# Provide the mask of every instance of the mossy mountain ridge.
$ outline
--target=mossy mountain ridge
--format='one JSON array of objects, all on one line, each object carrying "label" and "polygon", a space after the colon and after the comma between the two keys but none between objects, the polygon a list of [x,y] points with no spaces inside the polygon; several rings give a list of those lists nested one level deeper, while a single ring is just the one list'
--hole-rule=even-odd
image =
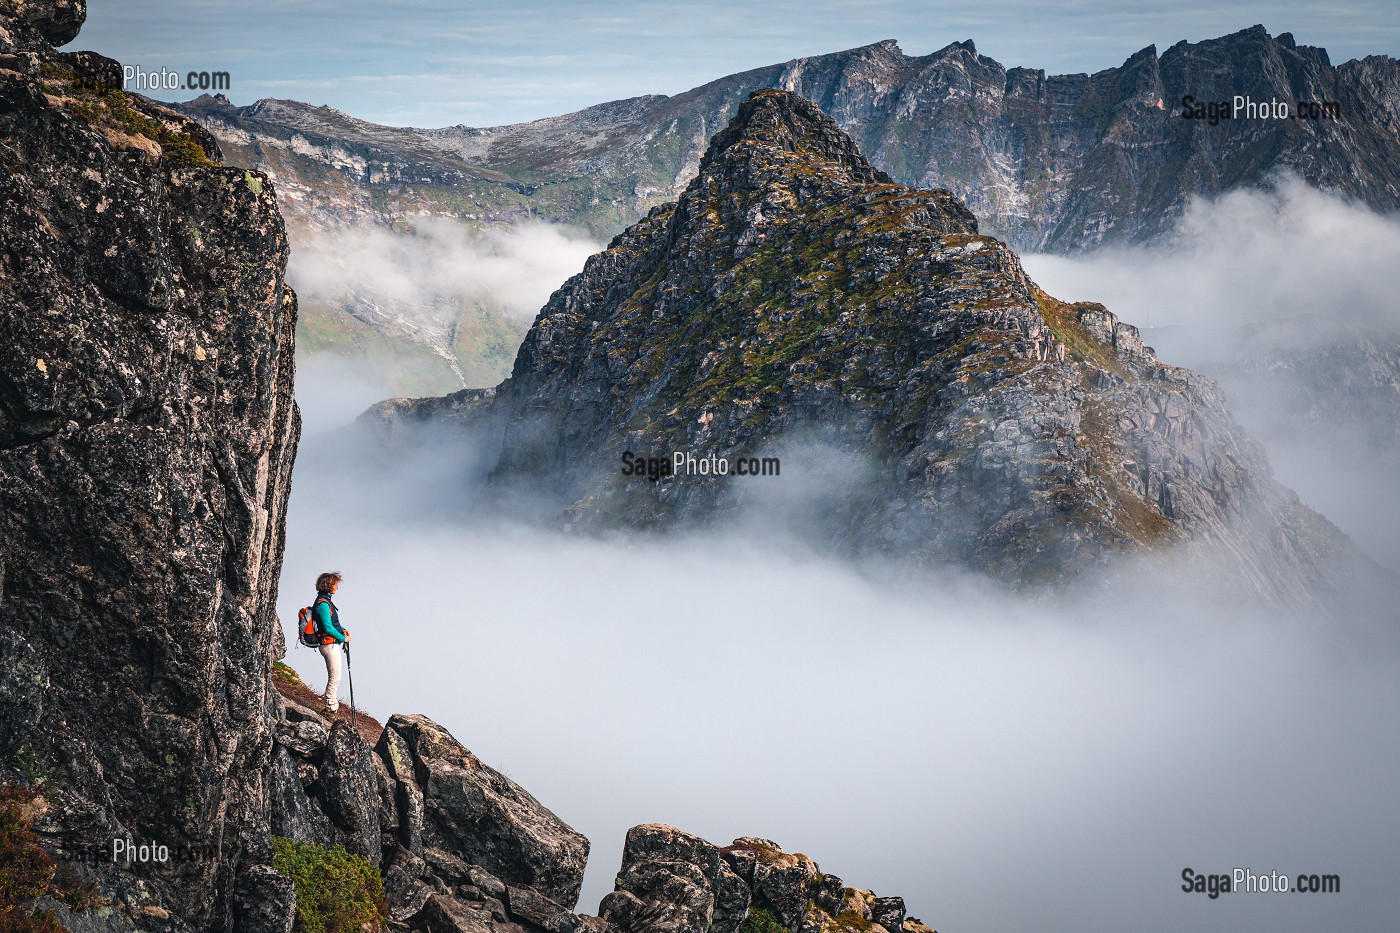
[{"label": "mossy mountain ridge", "polygon": [[[379,406],[379,418],[447,418],[479,428],[500,453],[489,483],[500,501],[517,492],[546,518],[581,527],[649,529],[743,521],[783,522],[841,552],[897,558],[924,566],[969,566],[1021,584],[1069,579],[1126,554],[1166,551],[1179,544],[1204,547],[1261,598],[1282,605],[1306,604],[1334,582],[1329,575],[1360,557],[1344,536],[1273,480],[1264,455],[1233,421],[1211,380],[1159,362],[1135,330],[1098,304],[1057,302],[1027,278],[1011,248],[979,233],[975,217],[951,193],[896,185],[816,106],[791,92],[755,91],[713,143],[685,194],[622,233],[549,300],[523,344],[510,379],[494,390]],[[619,469],[623,453],[669,458],[674,450],[729,459],[786,457],[781,478],[678,476],[648,483]],[[845,464],[822,488],[804,488],[776,509],[759,484],[794,483],[803,460]]]}]

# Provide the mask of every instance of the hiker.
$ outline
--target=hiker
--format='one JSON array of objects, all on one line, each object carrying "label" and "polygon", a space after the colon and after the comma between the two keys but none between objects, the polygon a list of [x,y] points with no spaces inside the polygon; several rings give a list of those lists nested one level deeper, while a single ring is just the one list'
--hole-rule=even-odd
[{"label": "hiker", "polygon": [[312,608],[323,639],[319,650],[325,662],[327,670],[327,684],[325,692],[325,706],[320,712],[322,716],[334,720],[339,706],[337,696],[341,673],[342,645],[350,640],[350,632],[340,626],[337,610],[331,598],[337,592],[343,577],[339,572],[327,572],[320,575],[316,582],[317,596]]}]

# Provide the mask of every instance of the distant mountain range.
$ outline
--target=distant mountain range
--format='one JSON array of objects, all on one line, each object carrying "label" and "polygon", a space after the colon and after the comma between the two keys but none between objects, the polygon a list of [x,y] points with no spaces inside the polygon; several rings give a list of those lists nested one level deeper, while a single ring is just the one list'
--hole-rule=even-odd
[{"label": "distant mountain range", "polygon": [[[1281,170],[1384,211],[1400,208],[1400,61],[1380,55],[1332,66],[1326,52],[1256,26],[1218,39],[1174,45],[1160,55],[1150,45],[1120,65],[1094,74],[1048,76],[1041,70],[1005,67],[962,41],[925,56],[909,57],[892,41],[742,72],[674,96],[647,96],[606,103],[571,114],[504,127],[390,128],[358,120],[332,108],[274,99],[238,107],[221,97],[204,96],[177,106],[212,131],[229,162],[264,171],[274,179],[296,252],[313,231],[360,220],[410,230],[426,215],[450,216],[479,231],[535,221],[570,224],[605,240],[679,194],[695,173],[711,136],[726,125],[748,94],[763,87],[793,91],[817,104],[856,140],[873,164],[903,184],[947,188],[980,218],[984,231],[1019,249],[1070,252],[1107,244],[1151,241],[1166,237],[1190,197],[1267,183]],[[422,309],[396,307],[367,287],[330,300],[303,293],[303,348],[351,353],[379,371],[393,392],[412,395],[492,383],[509,371],[510,350],[527,326],[475,301],[439,301],[426,322]],[[1218,118],[1218,104],[1239,95],[1252,101],[1317,102],[1330,116],[1314,119]],[[1185,118],[1188,95],[1217,117]]]},{"label": "distant mountain range", "polygon": [[[1047,76],[1043,70],[1002,66],[965,40],[925,56],[907,57],[893,40],[731,75],[673,97],[647,96],[606,103],[571,114],[499,128],[394,129],[360,121],[334,109],[272,99],[237,108],[223,98],[204,96],[180,106],[212,130],[229,156],[274,173],[289,212],[408,219],[422,211],[450,214],[480,224],[513,223],[528,218],[575,224],[607,239],[660,203],[674,199],[694,174],[711,136],[726,125],[742,100],[759,87],[793,91],[817,104],[854,138],[873,163],[902,184],[949,189],[981,219],[986,231],[1020,250],[1071,251],[1106,243],[1151,239],[1165,234],[1189,198],[1261,183],[1280,168],[1383,210],[1400,208],[1400,61],[1379,55],[1333,67],[1326,52],[1256,26],[1218,39],[1174,45],[1161,54],[1150,45],[1117,67],[1087,74]],[[1336,103],[1336,116],[1313,119],[1185,119],[1184,97],[1212,106],[1237,95],[1252,101]]]}]

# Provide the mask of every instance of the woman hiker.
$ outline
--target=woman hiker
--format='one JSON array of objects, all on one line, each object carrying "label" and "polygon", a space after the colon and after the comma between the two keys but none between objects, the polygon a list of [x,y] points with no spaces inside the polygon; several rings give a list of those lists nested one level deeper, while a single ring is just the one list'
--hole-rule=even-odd
[{"label": "woman hiker", "polygon": [[337,695],[341,676],[342,656],[342,644],[350,640],[350,632],[340,626],[337,610],[331,598],[336,593],[343,578],[339,572],[327,572],[320,575],[316,582],[317,596],[312,608],[318,629],[322,634],[322,643],[319,649],[327,667],[327,684],[325,692],[325,706],[320,712],[322,716],[334,720],[339,706]]}]

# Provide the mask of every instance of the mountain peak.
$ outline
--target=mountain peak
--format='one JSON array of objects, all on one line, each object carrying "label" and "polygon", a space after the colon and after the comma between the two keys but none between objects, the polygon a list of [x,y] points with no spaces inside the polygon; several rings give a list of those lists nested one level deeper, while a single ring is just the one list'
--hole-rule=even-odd
[{"label": "mountain peak", "polygon": [[[854,142],[827,114],[806,98],[788,91],[760,88],[745,100],[728,126],[714,137],[696,175],[678,201],[675,227],[684,237],[723,241],[731,246],[731,259],[742,259],[761,247],[770,235],[821,207],[849,220],[864,211],[863,203],[880,198],[899,188],[886,173],[873,167]],[[938,191],[916,198],[918,204],[901,213],[901,221],[946,233],[976,234],[976,218],[947,191]]]},{"label": "mountain peak", "polygon": [[837,169],[852,182],[893,183],[889,175],[873,167],[852,139],[826,114],[810,101],[793,92],[771,89],[761,89],[753,92],[743,103],[728,127],[714,137],[701,163],[701,176],[719,170],[730,173],[741,165],[747,172],[776,160],[786,162],[796,157],[812,168]]},{"label": "mountain peak", "polygon": [[372,417],[380,424],[442,417],[481,441],[491,508],[580,531],[719,527],[787,530],[821,549],[926,567],[970,568],[1022,586],[1100,574],[1120,556],[1181,552],[1215,579],[1237,581],[1267,605],[1295,607],[1323,598],[1328,570],[1357,556],[1347,539],[1274,481],[1262,451],[1234,422],[1213,382],[1183,369],[1162,365],[1136,329],[1096,303],[1061,303],[1034,285],[1007,244],[979,234],[975,216],[951,193],[893,184],[817,106],[793,92],[756,90],[717,137],[678,202],[655,207],[551,296],[521,346],[510,376],[492,395],[395,404]]}]

